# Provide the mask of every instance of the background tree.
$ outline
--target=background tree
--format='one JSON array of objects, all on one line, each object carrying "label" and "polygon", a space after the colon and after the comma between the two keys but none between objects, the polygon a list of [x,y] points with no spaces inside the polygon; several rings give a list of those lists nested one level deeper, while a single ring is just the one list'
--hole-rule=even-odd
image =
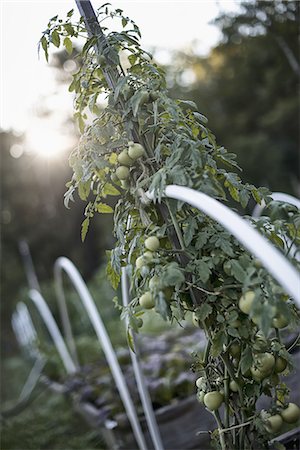
[{"label": "background tree", "polygon": [[299,79],[299,66],[297,49],[298,41],[299,3],[294,1],[279,1],[273,2],[257,1],[243,3],[241,12],[232,16],[226,15],[220,16],[216,21],[223,34],[222,42],[213,49],[207,58],[202,58],[194,54],[186,55],[177,55],[177,65],[169,68],[169,80],[173,85],[173,93],[196,101],[200,109],[208,116],[210,126],[218,137],[218,141],[230,150],[238,155],[238,160],[244,171],[244,179],[255,184],[266,185],[272,190],[289,192],[299,196],[299,138],[297,124],[299,105],[297,96]]}]

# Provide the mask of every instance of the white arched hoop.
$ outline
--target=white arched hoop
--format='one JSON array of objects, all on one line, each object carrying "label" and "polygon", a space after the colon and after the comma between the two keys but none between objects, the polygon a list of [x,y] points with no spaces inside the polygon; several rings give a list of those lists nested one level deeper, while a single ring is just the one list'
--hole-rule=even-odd
[{"label": "white arched hoop", "polygon": [[[270,195],[273,200],[291,204],[295,206],[300,210],[300,200],[288,194],[277,192],[275,192]],[[252,215],[253,218],[259,218],[261,215],[266,205],[264,201],[262,201],[261,205],[258,204],[254,207]]]},{"label": "white arched hoop", "polygon": [[76,367],[69,353],[62,336],[56,323],[48,306],[46,302],[38,290],[33,289],[29,291],[29,297],[35,305],[47,328],[57,350],[60,356],[64,366],[67,372],[71,374],[76,372]]},{"label": "white arched hoop", "polygon": [[[124,406],[133,430],[134,435],[141,450],[147,450],[147,448],[141,427],[124,377],[115,353],[99,313],[88,289],[80,274],[72,262],[68,259],[64,257],[59,257],[55,263],[54,268],[54,273],[61,313],[68,315],[65,298],[63,294],[63,282],[62,275],[63,271],[68,275],[82,302],[86,310],[105,355]],[[70,322],[68,317],[62,317],[63,324]]]},{"label": "white arched hoop", "polygon": [[[236,213],[218,201],[205,194],[186,187],[174,185],[168,185],[165,190],[165,196],[171,198],[185,202],[198,209],[206,214],[218,222],[241,242],[245,248],[258,258],[271,275],[278,281],[288,294],[292,296],[299,308],[300,306],[300,288],[299,273],[283,255],[263,236]],[[152,201],[154,197],[152,192],[147,195]]]}]

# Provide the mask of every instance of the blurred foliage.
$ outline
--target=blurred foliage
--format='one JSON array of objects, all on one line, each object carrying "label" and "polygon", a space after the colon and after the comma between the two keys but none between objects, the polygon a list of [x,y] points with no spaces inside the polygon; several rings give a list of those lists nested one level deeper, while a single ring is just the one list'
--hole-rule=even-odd
[{"label": "blurred foliage", "polygon": [[263,185],[274,191],[288,192],[295,195],[300,195],[299,177],[299,146],[298,119],[299,107],[298,88],[300,68],[298,48],[298,31],[300,2],[296,1],[278,1],[274,2],[258,1],[242,2],[242,13],[235,15],[223,15],[215,21],[223,33],[222,42],[214,48],[208,56],[203,58],[193,54],[177,54],[172,60],[172,66],[167,69],[168,77],[174,97],[181,97],[195,101],[203,114],[208,117],[210,127],[216,135],[219,143],[238,155],[238,163],[244,170],[243,180],[258,185]]}]

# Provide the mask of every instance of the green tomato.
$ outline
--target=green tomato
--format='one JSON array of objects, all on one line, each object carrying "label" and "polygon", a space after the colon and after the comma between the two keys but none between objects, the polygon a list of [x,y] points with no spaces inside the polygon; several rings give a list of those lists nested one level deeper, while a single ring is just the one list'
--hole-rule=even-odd
[{"label": "green tomato", "polygon": [[147,290],[139,299],[139,303],[143,308],[148,309],[152,309],[155,305],[155,303],[151,293],[148,291]]},{"label": "green tomato", "polygon": [[245,314],[249,314],[251,310],[252,306],[255,296],[255,292],[253,291],[247,291],[246,293],[242,295],[239,301],[239,307],[241,311]]},{"label": "green tomato", "polygon": [[264,373],[269,374],[271,373],[275,365],[275,357],[270,353],[265,352],[258,355],[257,360],[257,365],[260,371]]},{"label": "green tomato", "polygon": [[145,246],[148,250],[153,252],[158,250],[160,246],[160,242],[158,238],[155,236],[150,236],[152,237],[148,237],[145,241]]},{"label": "green tomato", "polygon": [[117,159],[120,164],[124,166],[128,166],[129,167],[133,165],[134,163],[133,159],[130,158],[128,154],[127,150],[123,150],[118,156]]},{"label": "green tomato", "polygon": [[280,373],[282,372],[286,369],[287,365],[287,361],[283,358],[279,356],[278,356],[275,361],[275,371],[276,373]]},{"label": "green tomato", "polygon": [[135,263],[136,269],[142,269],[142,267],[146,265],[146,262],[143,256],[139,256],[136,260]]},{"label": "green tomato", "polygon": [[136,160],[141,157],[145,154],[145,150],[143,146],[141,144],[137,143],[130,142],[128,143],[129,147],[128,152],[129,157],[133,160]]},{"label": "green tomato", "polygon": [[236,381],[235,380],[231,380],[229,384],[229,387],[232,392],[238,392],[239,388],[239,387]]},{"label": "green tomato", "polygon": [[279,329],[285,328],[288,324],[289,323],[287,319],[282,315],[281,314],[277,317],[273,318],[272,323],[273,327]]},{"label": "green tomato", "polygon": [[198,388],[201,389],[202,386],[204,381],[205,381],[205,377],[199,377],[196,381],[195,383]]},{"label": "green tomato", "polygon": [[125,166],[119,166],[116,170],[116,174],[120,181],[121,180],[125,180],[129,178],[129,173],[130,175],[129,168]]},{"label": "green tomato", "polygon": [[144,252],[142,256],[143,256],[145,261],[147,262],[145,263],[151,264],[153,261],[153,253],[151,251],[147,251],[145,252]]},{"label": "green tomato", "polygon": [[300,417],[300,408],[294,403],[289,403],[287,407],[283,410],[280,412],[281,416],[284,421],[285,422],[291,424],[295,423]]},{"label": "green tomato", "polygon": [[160,280],[159,276],[155,275],[149,280],[149,286],[150,290],[154,290],[159,288],[160,284]]},{"label": "green tomato", "polygon": [[267,374],[263,372],[262,372],[257,368],[253,366],[250,369],[252,377],[255,381],[261,381],[267,377]]},{"label": "green tomato", "polygon": [[240,356],[241,352],[241,347],[239,343],[234,342],[234,343],[230,345],[229,350],[230,355],[235,358],[238,358]]},{"label": "green tomato", "polygon": [[138,317],[137,319],[136,317],[136,324],[138,328],[141,328],[143,326],[143,322],[142,318]]},{"label": "green tomato", "polygon": [[266,420],[265,427],[268,432],[274,434],[278,432],[281,428],[283,424],[283,422],[282,417],[278,414],[274,414],[276,415],[271,416]]},{"label": "green tomato", "polygon": [[204,391],[200,390],[199,392],[198,390],[197,397],[198,401],[203,404],[204,403],[204,399],[205,395],[206,395]]},{"label": "green tomato", "polygon": [[204,399],[204,403],[207,408],[211,411],[214,411],[218,409],[221,405],[223,401],[223,395],[218,391],[213,391],[206,394],[205,393]]}]

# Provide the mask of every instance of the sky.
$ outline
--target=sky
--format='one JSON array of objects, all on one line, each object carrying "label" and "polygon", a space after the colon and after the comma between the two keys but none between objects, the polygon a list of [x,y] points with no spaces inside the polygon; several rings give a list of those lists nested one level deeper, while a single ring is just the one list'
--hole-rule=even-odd
[{"label": "sky", "polygon": [[[51,0],[53,1],[1,0],[1,103],[0,126],[3,130],[13,129],[17,132],[27,132],[32,141],[40,142],[50,126],[57,131],[61,119],[72,107],[72,97],[70,93],[58,89],[52,69],[47,65],[42,54],[38,57],[37,44],[42,32],[46,27],[49,19],[57,14],[63,18],[70,9],[74,8],[77,14],[76,4],[73,0],[63,1]],[[194,50],[198,53],[204,55],[220,40],[220,33],[214,25],[209,24],[221,11],[230,13],[238,10],[238,0],[211,0],[181,1],[167,0],[161,1],[111,0],[112,7],[121,9],[138,24],[142,32],[142,46],[147,50],[157,47],[161,49],[157,56],[162,62],[166,62],[169,50],[181,50],[190,48],[192,41]],[[38,111],[49,102],[58,112],[44,128],[38,122]],[[104,0],[91,0],[95,9],[103,4]]]}]

